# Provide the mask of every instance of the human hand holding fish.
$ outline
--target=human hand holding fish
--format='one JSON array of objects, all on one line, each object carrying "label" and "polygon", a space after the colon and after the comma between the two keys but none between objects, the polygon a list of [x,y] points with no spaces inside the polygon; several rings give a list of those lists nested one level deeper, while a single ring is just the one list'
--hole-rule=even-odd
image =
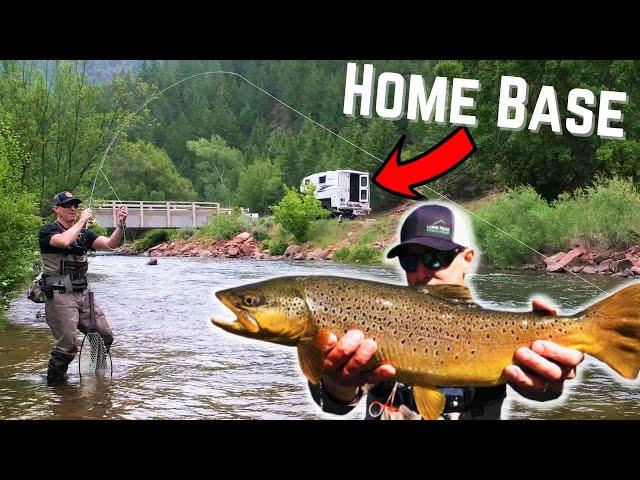
[{"label": "human hand holding fish", "polygon": [[366,384],[374,384],[393,379],[396,372],[394,367],[388,363],[375,367],[374,361],[377,343],[369,338],[365,339],[364,333],[359,330],[350,330],[338,340],[335,334],[331,333],[325,348],[324,373],[321,379],[325,389],[332,398],[347,403],[354,399],[358,393],[358,389]]},{"label": "human hand holding fish", "polygon": [[514,357],[518,365],[510,365],[505,368],[505,376],[508,380],[508,384],[521,395],[532,400],[544,401],[556,399],[562,394],[565,380],[572,379],[576,377],[576,368],[584,359],[584,354],[577,350],[561,346],[551,341],[538,340],[532,343],[531,349],[523,347],[517,350]]}]

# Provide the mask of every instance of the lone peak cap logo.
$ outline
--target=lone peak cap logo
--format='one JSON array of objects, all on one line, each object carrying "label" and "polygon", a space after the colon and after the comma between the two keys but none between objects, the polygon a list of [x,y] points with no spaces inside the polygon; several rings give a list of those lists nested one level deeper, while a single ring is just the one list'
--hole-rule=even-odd
[{"label": "lone peak cap logo", "polygon": [[469,232],[470,230],[467,219],[455,210],[446,206],[437,204],[426,204],[416,208],[407,216],[401,228],[400,237],[401,243],[395,246],[386,256],[390,258],[400,255],[405,248],[415,246],[421,246],[433,249],[447,251],[462,247],[468,247],[472,244]]},{"label": "lone peak cap logo", "polygon": [[53,206],[57,206],[68,203],[74,202],[81,203],[82,201],[76,197],[69,191],[64,191],[55,195],[53,199]]},{"label": "lone peak cap logo", "polygon": [[450,234],[450,229],[447,225],[446,221],[443,219],[439,219],[439,220],[430,225],[426,225],[426,232],[431,233],[439,234],[447,236]]}]

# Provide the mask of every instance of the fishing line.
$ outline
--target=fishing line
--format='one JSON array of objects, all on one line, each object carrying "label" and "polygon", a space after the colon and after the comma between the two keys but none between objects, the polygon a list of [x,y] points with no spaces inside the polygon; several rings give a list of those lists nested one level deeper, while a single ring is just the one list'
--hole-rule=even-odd
[{"label": "fishing line", "polygon": [[[241,79],[284,106],[345,142],[381,163],[385,162],[373,154],[369,152],[304,114],[255,84],[237,72],[221,71],[208,71],[186,77],[163,89],[149,98],[146,102],[127,118],[109,144],[104,154],[94,180],[89,203],[89,208],[91,208],[92,201],[98,174],[101,172],[108,153],[114,143],[124,128],[128,125],[132,118],[146,106],[165,92],[175,86],[193,78],[206,75],[217,74],[226,74],[235,76]],[[490,226],[528,249],[541,256],[546,260],[560,266],[558,262],[546,256],[540,252],[476,214],[456,202],[451,200],[444,195],[436,191],[427,185],[423,185],[423,187],[466,212],[466,213]],[[576,273],[565,269],[569,273],[585,282],[606,295],[606,292],[599,287]],[[106,179],[106,174],[102,173]]]}]

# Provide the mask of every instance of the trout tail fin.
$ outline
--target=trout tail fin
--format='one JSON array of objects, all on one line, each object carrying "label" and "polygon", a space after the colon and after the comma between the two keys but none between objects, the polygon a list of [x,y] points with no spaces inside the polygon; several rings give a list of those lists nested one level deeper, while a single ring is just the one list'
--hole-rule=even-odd
[{"label": "trout tail fin", "polygon": [[603,300],[584,311],[583,315],[595,322],[593,336],[581,334],[584,343],[580,349],[606,363],[625,378],[636,379],[640,370],[640,284],[636,284],[626,288]]}]

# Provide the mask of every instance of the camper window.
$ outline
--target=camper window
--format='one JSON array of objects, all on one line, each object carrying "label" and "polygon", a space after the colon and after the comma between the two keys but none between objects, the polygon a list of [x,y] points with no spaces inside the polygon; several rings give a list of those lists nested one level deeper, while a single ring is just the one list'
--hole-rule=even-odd
[{"label": "camper window", "polygon": [[361,187],[366,187],[367,185],[367,177],[362,175],[360,179]]},{"label": "camper window", "polygon": [[326,181],[326,176],[320,176],[319,179],[319,183],[325,183]]}]

